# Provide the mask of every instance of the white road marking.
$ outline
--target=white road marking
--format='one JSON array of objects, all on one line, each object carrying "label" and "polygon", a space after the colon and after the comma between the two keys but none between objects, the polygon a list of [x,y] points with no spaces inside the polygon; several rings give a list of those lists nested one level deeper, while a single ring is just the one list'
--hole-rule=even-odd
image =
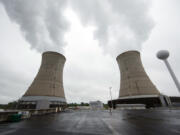
[{"label": "white road marking", "polygon": [[102,119],[103,121],[108,127],[111,131],[112,133],[112,135],[122,135],[114,129],[106,120]]}]

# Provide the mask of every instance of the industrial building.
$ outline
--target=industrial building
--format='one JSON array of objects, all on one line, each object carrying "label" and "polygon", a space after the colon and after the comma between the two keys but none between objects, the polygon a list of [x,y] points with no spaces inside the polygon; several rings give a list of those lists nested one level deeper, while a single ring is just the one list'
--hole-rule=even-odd
[{"label": "industrial building", "polygon": [[104,108],[103,105],[104,104],[100,101],[91,101],[90,103],[89,101],[90,108],[93,110],[100,110]]},{"label": "industrial building", "polygon": [[44,52],[42,55],[42,60],[40,68],[38,73],[34,80],[28,89],[22,97],[19,102],[18,108],[21,109],[41,109],[58,108],[62,108],[66,106],[66,100],[64,92],[63,81],[63,70],[66,59],[62,54],[56,52],[52,52],[48,51],[49,52]]},{"label": "industrial building", "polygon": [[121,78],[120,81],[120,86],[119,95],[118,99],[113,100],[107,102],[111,108],[112,104],[115,109],[117,104],[145,104],[146,108],[155,107],[162,107],[171,106],[171,101],[169,97],[165,95],[162,95],[156,87],[152,82],[146,73],[144,69],[141,61],[140,52],[136,51],[128,51],[121,54],[116,58],[120,70],[120,74]]}]

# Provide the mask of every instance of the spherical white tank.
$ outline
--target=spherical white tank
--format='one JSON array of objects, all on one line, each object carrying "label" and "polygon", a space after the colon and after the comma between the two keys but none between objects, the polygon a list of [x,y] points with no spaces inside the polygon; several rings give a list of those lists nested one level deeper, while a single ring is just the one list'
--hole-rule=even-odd
[{"label": "spherical white tank", "polygon": [[158,58],[164,60],[168,58],[169,56],[169,52],[166,50],[162,50],[158,52],[157,55]]}]

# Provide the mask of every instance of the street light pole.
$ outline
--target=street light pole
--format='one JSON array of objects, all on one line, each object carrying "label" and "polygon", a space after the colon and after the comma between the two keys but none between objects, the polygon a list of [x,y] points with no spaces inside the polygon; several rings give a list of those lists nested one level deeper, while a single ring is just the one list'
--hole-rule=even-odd
[{"label": "street light pole", "polygon": [[111,91],[112,87],[109,87],[110,92],[111,102],[110,113],[112,114],[111,108],[113,108],[112,95]]}]

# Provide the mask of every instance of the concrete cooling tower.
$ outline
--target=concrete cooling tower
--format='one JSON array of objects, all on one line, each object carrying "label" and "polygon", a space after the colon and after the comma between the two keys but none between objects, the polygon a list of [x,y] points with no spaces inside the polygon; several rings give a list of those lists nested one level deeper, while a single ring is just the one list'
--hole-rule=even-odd
[{"label": "concrete cooling tower", "polygon": [[129,96],[146,95],[159,95],[160,93],[151,81],[145,71],[142,64],[140,56],[140,53],[136,51],[129,51],[119,55],[116,59],[120,70],[121,79],[120,82],[120,88],[119,97]]},{"label": "concrete cooling tower", "polygon": [[[119,98],[117,99],[112,101],[108,101],[108,103],[111,107],[112,103],[115,109],[116,105],[125,107],[127,103],[129,108],[129,104],[133,104],[132,106],[134,107],[134,104],[141,105],[144,106],[144,104],[147,108],[151,107],[154,107],[167,106],[171,104],[169,99],[167,96],[160,94],[160,93],[150,79],[146,73],[144,69],[141,61],[140,52],[136,51],[128,51],[121,54],[116,58],[120,71],[120,83]],[[120,104],[122,105],[117,105]]]},{"label": "concrete cooling tower", "polygon": [[63,70],[66,59],[63,55],[56,52],[52,52],[48,51],[50,52],[44,52],[42,55],[42,60],[40,68],[38,73],[34,80],[28,89],[20,100],[19,108],[28,109],[46,109],[51,108],[62,107],[66,105],[66,101],[64,92],[63,83]]}]

